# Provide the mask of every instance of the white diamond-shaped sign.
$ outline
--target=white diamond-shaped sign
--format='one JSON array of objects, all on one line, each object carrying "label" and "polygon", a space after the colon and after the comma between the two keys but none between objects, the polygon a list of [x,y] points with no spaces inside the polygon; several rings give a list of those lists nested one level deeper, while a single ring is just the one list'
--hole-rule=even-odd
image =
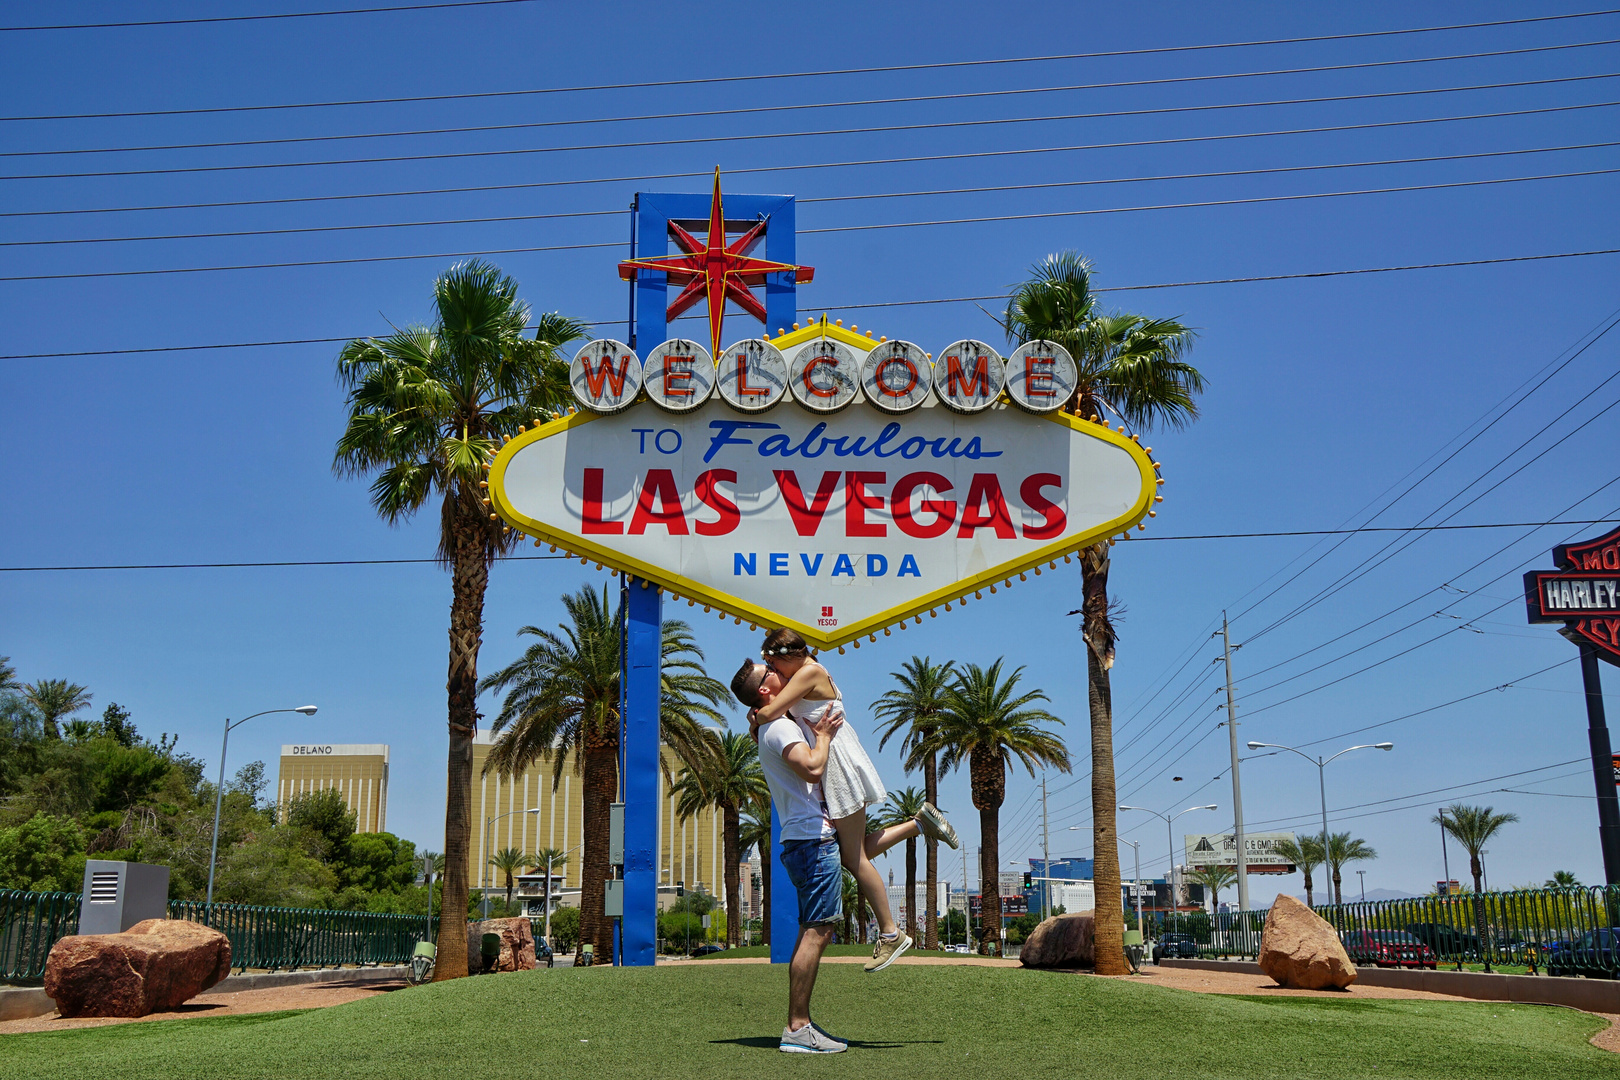
[{"label": "white diamond-shaped sign", "polygon": [[1002,404],[969,416],[931,404],[898,417],[864,405],[821,416],[789,403],[762,414],[742,414],[718,399],[678,416],[641,402],[614,416],[575,414],[524,433],[502,449],[490,468],[491,505],[510,525],[568,552],[650,580],[682,596],[755,624],[793,627],[817,647],[836,646],[985,588],[1133,526],[1148,514],[1157,477],[1143,448],[1104,427],[1062,413],[1038,417]]}]

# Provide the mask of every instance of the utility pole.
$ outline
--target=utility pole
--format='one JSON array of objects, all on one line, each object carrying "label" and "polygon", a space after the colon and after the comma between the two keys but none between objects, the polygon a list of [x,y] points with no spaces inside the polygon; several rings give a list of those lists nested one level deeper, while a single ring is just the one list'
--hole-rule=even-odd
[{"label": "utility pole", "polygon": [[[971,946],[971,907],[968,883],[968,851],[964,848],[963,857],[963,876],[964,880],[963,897],[964,931],[964,944]],[[982,909],[982,894],[981,896],[981,911]]]},{"label": "utility pole", "polygon": [[1046,774],[1042,772],[1042,803],[1043,863],[1043,894],[1042,919],[1050,917],[1052,905],[1050,856],[1049,847],[1049,836],[1047,804],[1047,789]]},{"label": "utility pole", "polygon": [[1238,905],[1240,913],[1249,910],[1249,898],[1245,833],[1244,829],[1239,768],[1239,747],[1236,729],[1235,702],[1231,662],[1232,649],[1226,615],[1223,610],[1222,632],[1226,680],[1226,693],[1233,794],[1234,826],[1236,850]]}]

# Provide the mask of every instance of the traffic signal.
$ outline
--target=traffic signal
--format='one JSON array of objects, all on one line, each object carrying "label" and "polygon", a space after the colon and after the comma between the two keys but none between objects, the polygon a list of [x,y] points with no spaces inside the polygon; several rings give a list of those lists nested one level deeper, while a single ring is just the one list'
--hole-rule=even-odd
[{"label": "traffic signal", "polygon": [[676,881],[676,897],[684,897],[684,881]]},{"label": "traffic signal", "polygon": [[1032,872],[1025,872],[1023,875],[1023,884],[1026,889],[1033,886],[1033,877]]}]

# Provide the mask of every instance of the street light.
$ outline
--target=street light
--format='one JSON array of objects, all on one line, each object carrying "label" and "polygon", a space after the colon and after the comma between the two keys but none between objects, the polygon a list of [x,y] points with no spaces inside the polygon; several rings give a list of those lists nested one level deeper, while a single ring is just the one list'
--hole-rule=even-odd
[{"label": "street light", "polygon": [[[548,948],[551,944],[550,926],[551,912],[551,888],[553,868],[553,856],[548,853],[546,868],[545,897],[544,908],[544,934]],[[564,857],[583,846],[584,840],[561,853]]]},{"label": "street light", "polygon": [[[1383,742],[1375,744],[1361,744],[1347,748],[1327,758],[1313,757],[1295,748],[1282,745],[1250,741],[1247,746],[1251,750],[1269,748],[1289,751],[1317,765],[1319,770],[1319,786],[1321,801],[1323,858],[1325,864],[1329,864],[1329,838],[1325,791],[1325,765],[1350,752],[1361,749],[1377,749],[1389,752],[1393,747],[1393,742]],[[1331,875],[1331,865],[1327,867]]]},{"label": "street light", "polygon": [[1133,889],[1138,923],[1137,930],[1140,934],[1144,932],[1142,909],[1142,888],[1140,876],[1140,842],[1127,840],[1119,838],[1120,842],[1129,844],[1133,847],[1135,866],[1135,876],[1133,880]]},{"label": "street light", "polygon": [[252,714],[234,722],[226,718],[224,728],[218,784],[216,788],[216,806],[214,818],[209,873],[206,898],[205,921],[211,925],[212,897],[214,882],[225,770],[225,764],[229,733],[233,728],[259,716],[277,713],[295,712],[307,716],[313,716],[318,710],[313,704],[287,709],[275,709]]},{"label": "street light", "polygon": [[483,875],[486,880],[481,888],[482,898],[482,917],[488,920],[488,892],[491,876],[488,868],[491,864],[489,857],[489,848],[492,842],[492,834],[493,824],[497,821],[515,814],[524,813],[536,814],[541,812],[540,807],[524,810],[515,810],[486,819],[486,834],[483,854],[485,866]]},{"label": "street light", "polygon": [[1175,851],[1174,847],[1172,825],[1173,820],[1189,812],[1204,810],[1213,811],[1218,809],[1218,803],[1191,807],[1171,815],[1146,808],[1122,805],[1116,808],[1121,811],[1138,811],[1147,812],[1166,821],[1170,863],[1167,878],[1170,885],[1170,896],[1172,907],[1172,918],[1175,919],[1179,912],[1179,898],[1175,896],[1174,881]]}]

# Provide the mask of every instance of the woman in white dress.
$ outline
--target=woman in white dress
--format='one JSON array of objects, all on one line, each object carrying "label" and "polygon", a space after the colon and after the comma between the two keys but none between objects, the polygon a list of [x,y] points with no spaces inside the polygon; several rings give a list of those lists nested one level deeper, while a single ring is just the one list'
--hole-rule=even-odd
[{"label": "woman in white dress", "polygon": [[[869,851],[875,839],[880,852],[911,833],[912,823],[888,828],[884,833],[906,830],[901,836],[867,836],[866,807],[883,803],[888,795],[882,780],[849,720],[840,694],[825,667],[818,663],[804,639],[792,630],[780,629],[768,633],[762,650],[766,667],[780,679],[782,689],[750,714],[750,724],[766,723],[785,714],[814,727],[828,711],[845,712],[845,719],[832,740],[822,782],[823,798],[838,837],[841,862],[853,875],[878,920],[880,937],[871,970],[880,970],[912,945],[912,939],[900,932],[890,909],[883,879],[871,861]],[[955,831],[931,803],[915,819],[916,832],[958,847]]]}]

